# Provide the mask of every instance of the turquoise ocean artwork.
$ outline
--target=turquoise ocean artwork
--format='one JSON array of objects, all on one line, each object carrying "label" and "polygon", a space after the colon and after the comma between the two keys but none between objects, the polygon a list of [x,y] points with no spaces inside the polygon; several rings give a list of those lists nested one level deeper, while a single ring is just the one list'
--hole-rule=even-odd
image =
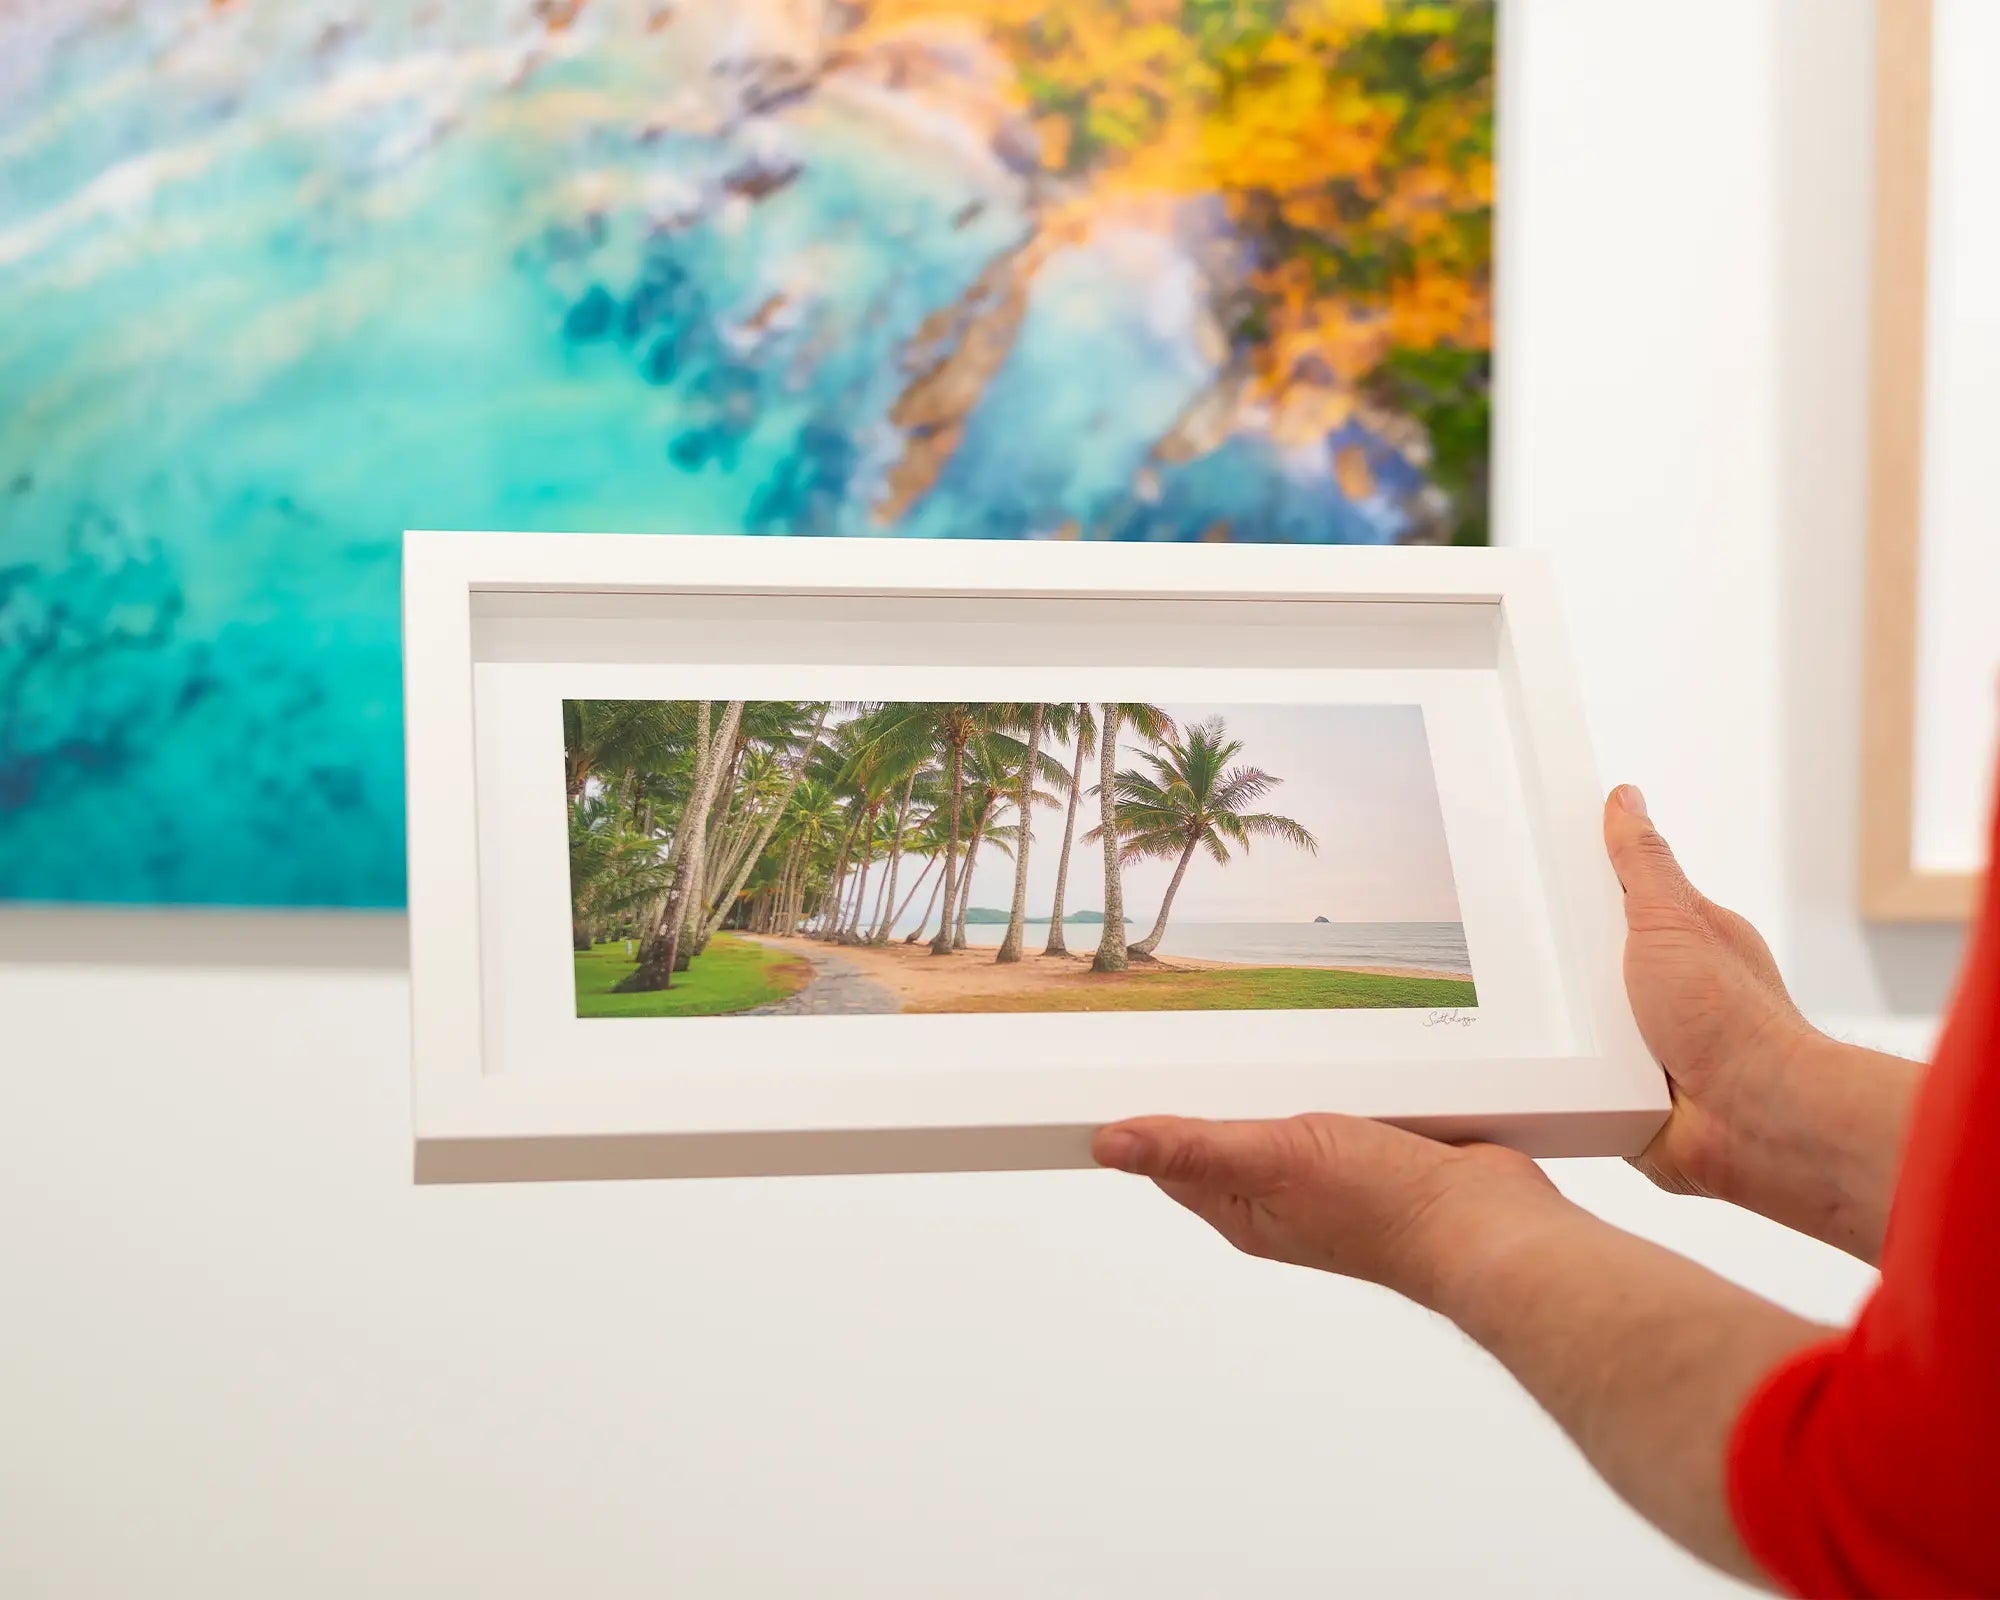
[{"label": "turquoise ocean artwork", "polygon": [[392,908],[403,900],[399,540],[408,527],[770,536],[1469,543],[1486,539],[1494,4],[1330,0],[15,0],[0,6],[0,899]]}]

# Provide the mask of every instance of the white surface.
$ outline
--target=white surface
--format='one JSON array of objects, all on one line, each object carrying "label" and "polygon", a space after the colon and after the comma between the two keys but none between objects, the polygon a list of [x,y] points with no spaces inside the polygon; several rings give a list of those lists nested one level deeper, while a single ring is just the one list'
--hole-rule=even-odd
[{"label": "white surface", "polygon": [[[797,551],[775,596],[764,548],[739,541],[411,534],[406,554],[417,1120],[424,1143],[508,1138],[527,1168],[497,1156],[475,1166],[482,1178],[551,1169],[521,1138],[599,1138],[614,1170],[584,1150],[557,1169],[570,1177],[718,1171],[714,1155],[666,1145],[659,1165],[635,1164],[633,1136],[826,1132],[819,1154],[791,1139],[740,1146],[722,1172],[1086,1165],[1089,1128],[1147,1110],[1245,1117],[1330,1107],[1561,1155],[1636,1151],[1666,1110],[1664,1085],[1630,1022],[1612,930],[1622,921],[1619,892],[1591,830],[1601,790],[1544,561],[1513,552],[817,542]],[[847,699],[937,695],[1176,700],[1208,692],[1248,703],[1421,705],[1481,1000],[1466,1026],[1442,1030],[1420,1012],[1261,1013],[1254,1031],[1229,1013],[579,1021],[568,941],[568,865],[557,792],[563,698],[795,697],[803,692]],[[943,1142],[885,1150],[877,1130],[1019,1129],[966,1155]],[[778,610],[788,618],[775,660],[743,660],[746,642],[770,639]],[[630,642],[606,660],[608,621]],[[475,932],[481,983],[468,981]],[[475,837],[480,890],[468,892]]]},{"label": "white surface", "polygon": [[[353,1596],[997,1597],[1682,1596],[1738,1592],[1670,1550],[1592,1481],[1566,1445],[1465,1341],[1375,1292],[1234,1259],[1136,1187],[1095,1173],[422,1191],[407,1186],[403,982],[360,966],[372,943],[354,920],[272,930],[252,919],[100,919],[54,913],[1,917],[0,998],[0,1594],[25,1600],[347,1600]],[[1518,535],[1557,550],[1605,776],[1638,780],[1702,886],[1760,920],[1807,1000],[1862,1038],[1913,1048],[1927,1028],[1875,1013],[1933,999],[1950,976],[1950,942],[1865,935],[1852,908],[1864,408],[1868,9],[1860,0],[1697,0],[1672,8],[1573,0],[1506,0],[1509,398],[1502,511]],[[1561,1181],[1605,1213],[1815,1314],[1837,1315],[1867,1280],[1851,1262],[1719,1206],[1656,1195],[1618,1163],[1573,1163]],[[125,963],[297,948],[335,962],[310,971],[144,971]]]},{"label": "white surface", "polygon": [[[358,1596],[1017,1597],[1570,1594],[1688,1593],[1702,1582],[1598,1488],[1554,1431],[1457,1334],[1375,1291],[1237,1259],[1133,1181],[1096,1173],[415,1189],[406,1181],[403,981],[386,975],[111,973],[91,968],[0,976],[11,1041],[37,1069],[0,1076],[6,1315],[0,1327],[0,1595],[345,1600]],[[1842,1309],[1860,1274],[1765,1227],[1654,1200],[1619,1163],[1566,1171],[1585,1197],[1829,1312]]]},{"label": "white surface", "polygon": [[1973,872],[1983,864],[2000,686],[2000,512],[1995,509],[1991,474],[2000,426],[2000,190],[1996,190],[1993,161],[2000,150],[2000,101],[1991,88],[2000,60],[2000,7],[1987,0],[1934,0],[1935,29],[1922,533],[1919,548],[1919,635],[1912,863],[1921,870]]}]

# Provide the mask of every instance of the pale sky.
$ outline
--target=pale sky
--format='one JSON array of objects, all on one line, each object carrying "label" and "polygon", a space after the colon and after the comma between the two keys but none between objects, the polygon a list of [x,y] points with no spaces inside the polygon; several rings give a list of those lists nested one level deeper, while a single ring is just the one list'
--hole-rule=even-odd
[{"label": "pale sky", "polygon": [[[1460,921],[1460,915],[1421,710],[1415,706],[1304,706],[1171,704],[1163,708],[1183,726],[1218,716],[1244,747],[1235,762],[1260,767],[1280,779],[1257,808],[1296,819],[1318,840],[1317,855],[1276,839],[1256,839],[1246,852],[1233,847],[1227,866],[1198,851],[1175,900],[1174,919],[1191,922],[1309,922],[1322,914],[1334,922]],[[1029,913],[1046,916],[1051,908],[1062,836],[1062,809],[1038,808],[1030,852]],[[1083,845],[1082,835],[1096,820],[1096,798],[1088,793],[1081,804],[1066,907],[1068,911],[1103,909],[1102,845]],[[1142,932],[1150,926],[1172,872],[1173,862],[1128,863],[1123,876],[1127,916]],[[1014,866],[1009,858],[982,850],[970,903],[1004,910],[1011,904]],[[1140,768],[1140,742],[1121,730],[1120,768]],[[1058,745],[1051,753],[1068,766],[1075,747]],[[1095,760],[1086,763],[1087,784],[1095,784]]]}]

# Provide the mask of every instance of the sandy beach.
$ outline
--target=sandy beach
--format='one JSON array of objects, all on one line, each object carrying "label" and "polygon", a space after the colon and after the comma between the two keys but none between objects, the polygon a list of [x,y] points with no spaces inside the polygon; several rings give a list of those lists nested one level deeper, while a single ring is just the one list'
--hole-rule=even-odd
[{"label": "sandy beach", "polygon": [[[1179,957],[1136,962],[1127,973],[1099,974],[1091,970],[1092,949],[1055,957],[1041,955],[1037,938],[1019,963],[998,964],[991,947],[973,947],[942,957],[933,955],[927,944],[909,945],[899,942],[878,946],[831,945],[809,938],[756,935],[747,937],[766,947],[805,955],[816,951],[837,956],[898,997],[909,1012],[977,1010],[986,1002],[1100,987],[1110,990],[1145,979],[1146,975],[1213,970],[1248,970],[1247,964]],[[1464,973],[1410,967],[1357,966],[1328,970],[1386,977],[1464,981]]]}]

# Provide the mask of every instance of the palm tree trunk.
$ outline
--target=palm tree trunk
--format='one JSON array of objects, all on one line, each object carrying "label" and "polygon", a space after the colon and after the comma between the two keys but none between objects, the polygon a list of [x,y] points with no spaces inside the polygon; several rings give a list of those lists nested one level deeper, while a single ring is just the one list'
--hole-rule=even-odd
[{"label": "palm tree trunk", "polygon": [[731,735],[732,755],[728,756],[711,799],[708,819],[702,835],[703,871],[686,906],[677,970],[686,970],[693,958],[705,949],[710,935],[709,916],[721,891],[721,870],[725,854],[732,849],[738,798],[736,785],[747,743]]},{"label": "palm tree trunk", "polygon": [[[909,904],[928,877],[932,868],[936,863],[936,857],[932,857],[925,865],[902,902],[894,908],[893,912],[878,930],[875,943],[885,942],[891,936],[895,923],[900,921]],[[927,902],[926,919],[929,915]],[[936,894],[933,888],[933,901]]]},{"label": "palm tree trunk", "polygon": [[783,930],[787,937],[801,935],[805,924],[807,898],[810,887],[812,851],[802,848],[802,855],[794,874],[791,900]]},{"label": "palm tree trunk", "polygon": [[828,941],[836,936],[840,922],[844,917],[848,887],[852,879],[844,861],[837,875],[830,877],[819,911],[815,936]]},{"label": "palm tree trunk", "polygon": [[[896,889],[911,800],[919,766],[913,765],[896,812],[896,824],[891,845],[885,904],[894,908]],[[890,935],[893,916],[879,922],[871,932],[869,942],[875,944],[885,943]]]},{"label": "palm tree trunk", "polygon": [[773,918],[773,932],[789,938],[796,930],[796,922],[791,920],[800,878],[803,870],[800,858],[804,847],[804,840],[798,839],[793,842],[782,879],[781,888]]},{"label": "palm tree trunk", "polygon": [[680,857],[665,916],[650,951],[642,947],[640,964],[618,987],[623,993],[667,988],[680,954],[681,933],[689,918],[688,896],[701,893],[706,825],[724,763],[719,756],[733,744],[744,702],[727,702],[720,732],[711,738],[709,701],[699,702],[696,783],[674,846]]},{"label": "palm tree trunk", "polygon": [[943,887],[945,879],[943,874],[933,884],[931,895],[927,898],[926,907],[921,919],[911,933],[905,939],[904,943],[912,945],[922,942],[923,930],[927,926],[929,917],[937,902],[939,889]]},{"label": "palm tree trunk", "polygon": [[838,916],[844,897],[841,892],[844,888],[850,852],[859,829],[861,818],[858,810],[838,852],[828,889],[827,915],[820,928],[818,936],[830,940],[837,932],[839,923]]},{"label": "palm tree trunk", "polygon": [[685,907],[682,895],[687,873],[687,857],[706,809],[704,793],[713,754],[709,701],[698,702],[694,782],[668,854],[672,868],[664,904],[648,920],[646,933],[640,942],[637,967],[616,988],[629,992],[650,991],[669,987],[678,953],[678,935]]},{"label": "palm tree trunk", "polygon": [[1079,704],[1076,734],[1076,745],[1060,860],[1049,933],[1044,955],[1067,955],[1064,925],[1066,885],[1070,864],[1076,818],[1083,786],[1087,705]]},{"label": "palm tree trunk", "polygon": [[1030,846],[1032,842],[1032,816],[1035,778],[1046,708],[1038,702],[1033,715],[1026,758],[1016,803],[1019,823],[1014,890],[1008,927],[996,957],[997,963],[1014,963],[1021,960],[1024,938]]},{"label": "palm tree trunk", "polygon": [[726,801],[720,786],[725,772],[734,766],[722,759],[722,753],[734,745],[744,702],[733,701],[726,704],[722,727],[713,741],[717,757],[704,807],[697,814],[696,830],[685,862],[687,868],[679,927],[670,938],[669,970],[682,972],[706,942],[700,935],[706,903],[706,859],[713,815]]},{"label": "palm tree trunk", "polygon": [[[787,782],[787,786],[757,832],[754,844],[738,862],[728,893],[723,896],[724,914],[768,848],[770,839],[788,809],[817,749],[831,708],[829,702],[822,705],[812,734]],[[709,929],[710,934],[720,925],[719,918]]]},{"label": "palm tree trunk", "polygon": [[798,900],[803,887],[805,843],[803,839],[795,839],[784,872],[782,888],[775,914],[774,932],[790,938],[797,930]]},{"label": "palm tree trunk", "polygon": [[933,955],[943,956],[952,953],[951,911],[954,904],[957,881],[955,876],[962,804],[964,745],[953,741],[948,789],[950,811],[950,833],[945,863],[944,885],[944,911],[939,932],[931,946]]},{"label": "palm tree trunk", "polygon": [[870,943],[878,942],[876,932],[890,902],[890,891],[893,886],[893,863],[890,871],[885,873],[879,881],[875,905],[869,917],[869,932],[867,938]]},{"label": "palm tree trunk", "polygon": [[872,805],[867,809],[865,826],[862,836],[860,870],[851,908],[841,930],[842,936],[857,938],[861,914],[866,898],[866,891],[871,867],[875,824],[879,807]]},{"label": "palm tree trunk", "polygon": [[1145,938],[1129,947],[1128,954],[1143,957],[1151,956],[1160,942],[1167,927],[1171,906],[1200,840],[1198,835],[1190,838],[1179,858],[1176,868],[1164,895],[1155,925]]},{"label": "palm tree trunk", "polygon": [[991,811],[990,800],[976,820],[967,851],[954,920],[952,949],[961,950],[967,947],[966,918],[977,855]]},{"label": "palm tree trunk", "polygon": [[814,852],[809,846],[795,878],[793,911],[788,930],[799,937],[807,937],[815,909],[814,895],[815,879]]},{"label": "palm tree trunk", "polygon": [[1123,971],[1129,966],[1122,898],[1121,845],[1116,824],[1116,733],[1118,709],[1114,703],[1105,703],[1099,732],[1101,833],[1104,847],[1105,875],[1104,927],[1092,969],[1099,972]]}]

